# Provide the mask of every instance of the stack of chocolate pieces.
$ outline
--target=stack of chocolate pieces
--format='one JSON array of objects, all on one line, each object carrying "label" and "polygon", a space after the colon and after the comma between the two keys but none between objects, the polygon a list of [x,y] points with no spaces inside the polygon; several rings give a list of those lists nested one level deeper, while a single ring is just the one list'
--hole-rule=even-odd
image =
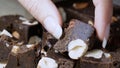
[{"label": "stack of chocolate pieces", "polygon": [[94,8],[93,4],[91,0],[84,1],[84,0],[79,1],[77,0],[73,1],[67,0],[53,0],[60,12],[62,16],[64,22],[62,27],[63,29],[63,34],[60,39],[57,39],[50,34],[50,33],[45,30],[37,20],[33,19],[28,20],[22,16],[18,15],[9,15],[0,17],[0,63],[6,63],[3,68],[120,68],[120,19],[120,15],[119,10],[120,10],[119,6],[114,6],[114,14],[113,14],[110,32],[110,37],[109,37],[107,45],[105,49],[102,48],[102,43],[98,38],[96,34],[96,31],[93,25],[94,25],[93,20],[94,22]]}]

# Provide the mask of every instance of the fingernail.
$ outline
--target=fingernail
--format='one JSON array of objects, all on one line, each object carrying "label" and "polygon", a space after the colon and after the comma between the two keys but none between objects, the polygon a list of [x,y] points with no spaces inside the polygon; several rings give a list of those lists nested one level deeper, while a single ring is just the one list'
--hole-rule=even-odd
[{"label": "fingernail", "polygon": [[104,38],[102,43],[102,47],[105,48],[106,48],[107,40],[104,36]]},{"label": "fingernail", "polygon": [[58,21],[57,21],[52,17],[51,16],[47,17],[43,22],[43,25],[47,31],[51,33],[56,39],[59,39],[61,37],[62,33],[62,29],[60,25],[59,26]]},{"label": "fingernail", "polygon": [[106,29],[103,41],[102,46],[104,49],[106,47],[108,38],[109,38],[110,28],[110,23],[106,28]]}]

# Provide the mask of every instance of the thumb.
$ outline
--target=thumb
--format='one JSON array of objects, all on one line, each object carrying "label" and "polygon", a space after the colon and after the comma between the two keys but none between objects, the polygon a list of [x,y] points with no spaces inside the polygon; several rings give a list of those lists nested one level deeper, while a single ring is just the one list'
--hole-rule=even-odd
[{"label": "thumb", "polygon": [[62,34],[62,30],[61,26],[62,22],[61,17],[58,11],[55,6],[52,2],[51,0],[17,0],[33,15],[38,21],[40,21],[43,26],[44,26],[46,30],[52,34],[52,35],[58,39],[60,38]]}]

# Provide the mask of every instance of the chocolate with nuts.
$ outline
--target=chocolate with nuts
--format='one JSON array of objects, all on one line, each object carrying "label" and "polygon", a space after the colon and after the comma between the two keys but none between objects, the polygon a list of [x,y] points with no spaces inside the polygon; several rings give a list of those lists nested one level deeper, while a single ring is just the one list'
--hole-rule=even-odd
[{"label": "chocolate with nuts", "polygon": [[38,43],[37,45],[31,44],[27,45],[29,44],[26,45],[17,46],[13,46],[13,47],[9,56],[8,62],[5,68],[36,68],[37,66],[38,61],[40,58],[40,54],[39,51],[41,51],[37,49],[40,49],[40,45]]},{"label": "chocolate with nuts", "polygon": [[53,50],[49,50],[47,53],[47,57],[53,58],[58,64],[58,68],[73,68],[75,64],[75,62],[69,58],[62,55],[62,54],[54,52]]},{"label": "chocolate with nuts", "polygon": [[8,60],[8,56],[13,46],[16,42],[13,38],[9,38],[11,37],[5,35],[1,35],[0,38],[0,62],[3,62]]},{"label": "chocolate with nuts", "polygon": [[[77,48],[75,47],[81,47],[82,45],[86,45],[82,47],[85,47],[85,51],[87,51],[88,47],[90,48],[93,46],[89,46],[90,44],[89,43],[94,32],[94,28],[90,25],[78,20],[74,19],[70,21],[69,26],[66,30],[65,33],[65,37],[63,39],[59,40],[58,41],[54,46],[54,49],[60,52],[61,53],[68,52],[69,51],[69,47],[71,51],[71,47],[73,51],[75,49]],[[72,44],[71,42],[73,41],[74,42],[76,42],[74,46],[74,43],[73,44],[73,46],[71,46]],[[81,45],[79,46],[73,47],[76,45]],[[83,43],[78,43],[80,41],[84,43],[82,44]],[[69,46],[70,43],[70,47]],[[79,44],[76,44],[77,43]]]},{"label": "chocolate with nuts", "polygon": [[[80,59],[77,65],[79,65],[78,68],[120,68],[120,49],[116,49],[116,51],[107,52],[112,56],[107,56],[108,54],[106,53],[102,54],[102,57],[98,59],[91,57],[85,57],[85,56],[81,58]],[[106,55],[106,56],[105,56],[105,55]]]}]

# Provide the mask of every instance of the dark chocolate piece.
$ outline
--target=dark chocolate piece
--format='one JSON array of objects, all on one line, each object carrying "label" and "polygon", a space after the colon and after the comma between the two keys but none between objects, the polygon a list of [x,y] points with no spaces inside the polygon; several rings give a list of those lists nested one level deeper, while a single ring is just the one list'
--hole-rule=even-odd
[{"label": "dark chocolate piece", "polygon": [[[35,22],[37,20],[31,20],[33,19],[29,20],[28,20],[23,17],[19,15],[8,15],[0,17],[0,31],[3,31],[1,30],[6,29],[8,31],[12,34],[14,33],[13,37],[20,41],[23,41],[24,43],[28,43],[30,37],[37,35],[37,36],[41,37],[42,35],[42,31],[41,24],[40,23],[31,25],[30,24],[31,23]],[[28,23],[30,23],[28,24],[22,23],[26,21]]]},{"label": "dark chocolate piece", "polygon": [[20,23],[14,23],[13,26],[13,31],[11,32],[15,32],[16,31],[19,35],[21,37],[15,39],[19,39],[17,40],[22,41],[25,43],[28,43],[30,37],[37,35],[35,36],[41,36],[42,35],[42,31],[41,26],[39,23],[35,25],[28,25]]},{"label": "dark chocolate piece", "polygon": [[111,57],[105,57],[103,54],[103,57],[99,59],[97,59],[90,57],[82,57],[80,60],[79,65],[78,63],[79,67],[77,68],[120,68],[120,49],[115,50],[117,51],[108,52],[111,54]]},{"label": "dark chocolate piece", "polygon": [[67,58],[63,56],[63,55],[59,53],[55,53],[54,51],[50,51],[50,49],[47,53],[47,56],[54,59],[58,64],[58,68],[74,68],[75,62],[69,58],[67,56]]},{"label": "dark chocolate piece", "polygon": [[11,37],[5,35],[1,35],[0,38],[0,62],[4,62],[4,61],[8,60],[8,56],[13,46],[16,42],[13,38],[9,38]]},{"label": "dark chocolate piece", "polygon": [[37,66],[38,61],[40,58],[40,54],[38,58],[38,55],[36,54],[38,50],[37,49],[41,46],[39,45],[31,45],[33,46],[29,45],[22,45],[20,46],[14,46],[12,49],[11,53],[10,53],[8,62],[5,68],[36,68]]},{"label": "dark chocolate piece", "polygon": [[43,31],[42,42],[42,48],[46,51],[47,51],[52,48],[53,48],[53,46],[58,40],[49,33],[45,31]]},{"label": "dark chocolate piece", "polygon": [[120,17],[119,19],[120,16],[115,17],[119,20],[118,21],[111,23],[110,30],[110,36],[108,40],[108,44],[106,48],[111,51],[112,50],[117,50],[115,49],[120,48]]},{"label": "dark chocolate piece", "polygon": [[0,31],[2,31],[4,29],[8,30],[10,33],[12,29],[12,24],[16,23],[20,23],[22,21],[18,19],[20,18],[18,17],[23,17],[19,15],[6,15],[8,16],[4,16],[0,17]]},{"label": "dark chocolate piece", "polygon": [[[54,45],[54,49],[62,53],[62,52],[66,52],[67,50],[67,46],[72,40],[81,39],[86,42],[89,42],[89,39],[90,41],[94,32],[94,28],[90,25],[78,20],[73,19],[75,20],[70,21],[69,27],[66,29],[65,36],[64,38],[60,40]],[[89,43],[88,44],[89,46]]]}]

